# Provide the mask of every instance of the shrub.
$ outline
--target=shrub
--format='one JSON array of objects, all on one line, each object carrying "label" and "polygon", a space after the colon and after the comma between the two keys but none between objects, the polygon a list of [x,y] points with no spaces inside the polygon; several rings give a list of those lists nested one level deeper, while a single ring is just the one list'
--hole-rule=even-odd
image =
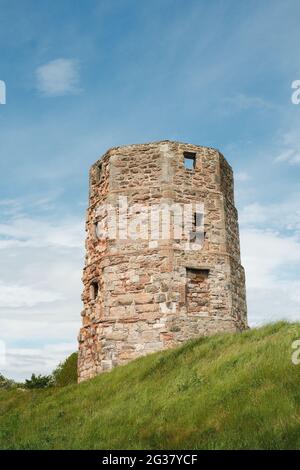
[{"label": "shrub", "polygon": [[53,383],[53,379],[51,375],[49,376],[38,375],[32,374],[30,379],[26,379],[25,382],[25,387],[29,389],[39,389],[46,388],[52,385]]},{"label": "shrub", "polygon": [[78,355],[77,353],[73,353],[63,362],[59,364],[57,368],[53,371],[53,375],[54,385],[60,387],[66,386],[72,384],[77,383],[77,363]]},{"label": "shrub", "polygon": [[17,385],[14,381],[6,378],[1,374],[0,375],[0,389],[8,389],[15,388]]}]

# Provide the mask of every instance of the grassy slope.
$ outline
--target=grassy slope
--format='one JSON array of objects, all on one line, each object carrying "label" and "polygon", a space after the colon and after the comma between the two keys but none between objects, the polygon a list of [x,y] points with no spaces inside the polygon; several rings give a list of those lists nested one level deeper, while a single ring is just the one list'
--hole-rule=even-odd
[{"label": "grassy slope", "polygon": [[225,334],[193,341],[179,348],[145,357],[82,384],[44,391],[0,391],[0,448],[35,449],[80,448],[99,449],[127,449],[131,448],[166,449],[183,448],[187,449],[272,448],[300,448],[300,367],[291,363],[291,342],[300,337],[300,324],[279,323],[240,334]]}]

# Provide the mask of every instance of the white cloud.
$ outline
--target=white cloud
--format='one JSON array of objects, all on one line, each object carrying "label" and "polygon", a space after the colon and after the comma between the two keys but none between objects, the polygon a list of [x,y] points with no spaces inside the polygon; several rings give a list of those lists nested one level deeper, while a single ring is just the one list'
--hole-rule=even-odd
[{"label": "white cloud", "polygon": [[283,319],[295,321],[300,321],[300,297],[298,293],[300,286],[300,212],[299,197],[292,197],[277,204],[264,205],[257,202],[244,207],[240,212],[242,262],[246,271],[246,279],[249,319],[250,325]]},{"label": "white cloud", "polygon": [[1,308],[10,307],[31,307],[38,304],[48,302],[53,302],[57,300],[61,299],[61,295],[57,293],[45,290],[39,289],[26,285],[6,285],[0,281],[0,302]]},{"label": "white cloud", "polygon": [[250,325],[257,325],[272,321],[284,319],[292,321],[300,321],[300,298],[299,294],[300,286],[300,272],[299,268],[300,258],[300,244],[298,240],[293,237],[284,237],[274,232],[261,230],[241,230],[241,240],[242,262],[245,268],[246,274],[247,298],[249,318]]},{"label": "white cloud", "polygon": [[286,162],[290,165],[300,165],[300,139],[298,129],[296,125],[296,130],[294,130],[287,132],[283,135],[282,142],[281,146],[282,148],[279,154],[275,157],[274,162],[277,163],[282,163]]},{"label": "white cloud", "polygon": [[273,287],[274,281],[279,281],[283,280],[282,272],[284,268],[289,270],[293,265],[298,268],[300,261],[300,242],[294,237],[287,237],[281,236],[277,233],[272,231],[252,229],[241,230],[241,236],[243,252],[243,262],[247,268],[247,286],[250,288],[268,288]]},{"label": "white cloud", "polygon": [[[47,210],[42,211],[43,217],[37,214],[28,215],[25,211],[32,211],[34,206],[11,201],[0,201],[0,206],[17,207],[17,211],[2,213],[4,219],[0,227],[1,262],[0,267],[0,340],[5,341],[8,359],[5,368],[0,371],[13,378],[24,379],[33,372],[40,373],[48,373],[68,354],[77,348],[77,335],[81,320],[80,313],[82,309],[81,296],[82,288],[81,277],[84,258],[84,228],[83,217],[47,217]],[[48,198],[43,198],[42,207],[48,206]],[[66,350],[61,346],[66,343],[72,345]],[[56,352],[52,351],[53,346]]]},{"label": "white cloud", "polygon": [[242,182],[248,181],[250,178],[249,174],[243,171],[239,171],[241,172],[236,172],[235,175],[235,181]]},{"label": "white cloud", "polygon": [[300,153],[298,149],[289,149],[283,151],[276,157],[274,161],[277,163],[286,162],[290,164],[291,165],[296,165],[300,164]]},{"label": "white cloud", "polygon": [[254,96],[250,96],[240,93],[239,93],[231,97],[225,97],[223,100],[223,104],[225,105],[233,111],[244,111],[250,109],[272,109],[276,106],[260,97]]},{"label": "white cloud", "polygon": [[297,235],[300,236],[300,199],[299,194],[295,196],[290,196],[290,198],[279,202],[281,203],[264,205],[258,202],[252,203],[245,206],[239,211],[239,218],[240,223],[243,227],[254,228],[268,228],[280,232],[284,232],[288,231]]},{"label": "white cloud", "polygon": [[6,348],[5,360],[4,365],[1,370],[4,375],[8,375],[16,380],[23,380],[30,377],[32,373],[41,374],[47,374],[53,371],[61,361],[62,361],[70,354],[76,350],[76,342],[63,342],[59,344],[45,344],[45,346],[34,348]]},{"label": "white cloud", "polygon": [[82,247],[83,226],[83,222],[77,219],[71,218],[61,221],[52,221],[34,218],[26,216],[17,216],[8,220],[10,222],[0,224],[0,248],[28,246],[35,247],[46,247],[53,246],[71,248]]},{"label": "white cloud", "polygon": [[75,94],[79,92],[79,65],[77,60],[60,58],[39,66],[36,71],[37,85],[38,90],[45,96],[60,96],[70,94]]}]

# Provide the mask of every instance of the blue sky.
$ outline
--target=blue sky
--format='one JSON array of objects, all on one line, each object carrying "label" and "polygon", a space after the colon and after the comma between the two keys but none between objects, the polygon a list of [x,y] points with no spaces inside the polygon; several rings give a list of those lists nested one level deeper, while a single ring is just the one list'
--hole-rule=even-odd
[{"label": "blue sky", "polygon": [[131,0],[33,1],[0,0],[0,79],[6,82],[8,103],[0,106],[0,339],[6,346],[6,363],[1,370],[10,377],[25,378],[32,372],[47,372],[68,353],[76,349],[76,337],[80,323],[84,225],[89,167],[109,146],[169,139],[219,148],[233,167],[236,177],[236,201],[240,216],[242,256],[247,276],[249,323],[254,325],[283,318],[300,321],[300,133],[300,106],[291,103],[291,83],[300,78],[299,39],[300,4],[298,0],[203,1],[183,0],[135,1]]}]

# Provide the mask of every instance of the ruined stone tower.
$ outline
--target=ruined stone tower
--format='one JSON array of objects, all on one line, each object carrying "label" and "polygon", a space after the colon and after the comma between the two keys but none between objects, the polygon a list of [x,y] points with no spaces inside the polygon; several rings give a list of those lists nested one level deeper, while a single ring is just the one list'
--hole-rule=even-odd
[{"label": "ruined stone tower", "polygon": [[83,323],[79,336],[79,380],[83,380],[148,353],[168,348],[195,337],[225,331],[238,331],[247,328],[247,320],[244,270],[240,263],[240,253],[237,211],[234,205],[233,174],[231,168],[220,152],[215,149],[176,142],[163,141],[149,144],[131,145],[109,149],[90,169],[89,206],[87,216],[86,262],[83,275],[84,290],[82,298],[84,303]]}]

